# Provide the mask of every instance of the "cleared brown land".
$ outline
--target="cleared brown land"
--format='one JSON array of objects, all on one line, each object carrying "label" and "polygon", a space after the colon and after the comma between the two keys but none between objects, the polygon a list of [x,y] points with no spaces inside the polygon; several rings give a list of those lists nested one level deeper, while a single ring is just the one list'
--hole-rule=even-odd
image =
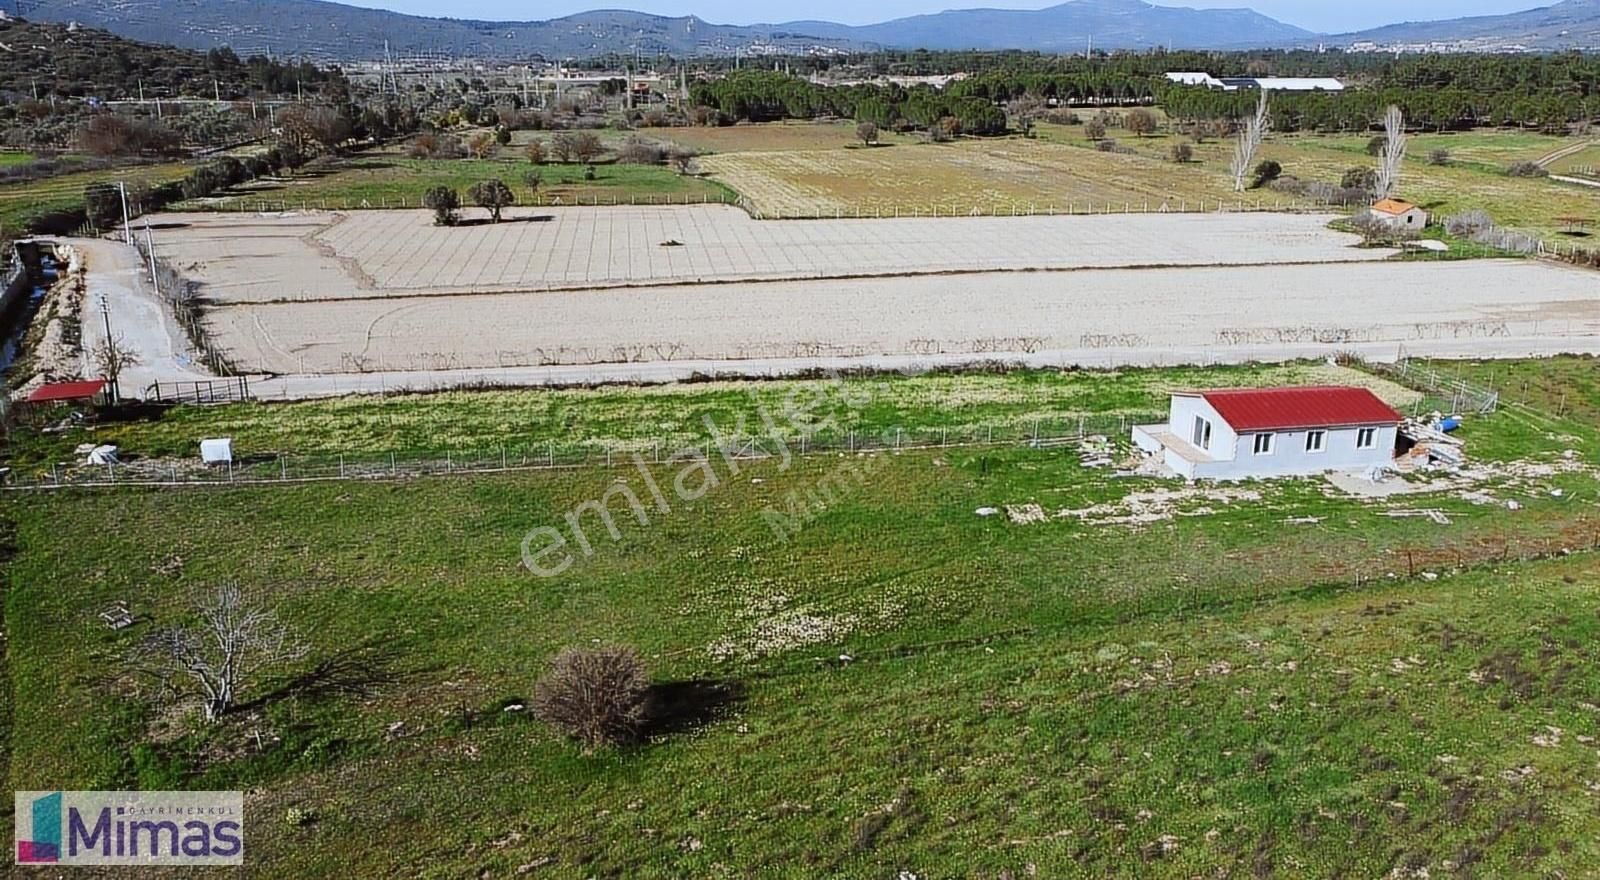
[{"label": "cleared brown land", "polygon": [[1152,265],[1220,265],[1377,260],[1389,257],[1390,251],[1356,248],[1357,237],[1325,229],[1329,216],[1248,214],[1085,217],[1025,217],[856,220],[756,221],[735,207],[715,206],[513,209],[504,223],[448,228],[435,227],[426,211],[362,211],[335,213],[162,215],[156,235],[158,250],[200,285],[201,295],[218,304],[618,286],[622,285]]},{"label": "cleared brown land", "polygon": [[1504,341],[1538,337],[1590,342],[1600,334],[1600,289],[1589,272],[1531,261],[1377,263],[1024,273],[782,282],[250,305],[217,309],[207,320],[235,362],[248,369],[290,373],[449,369],[700,359],[776,359],[832,356],[983,354],[1101,348],[1112,354],[1212,349],[1220,355],[1242,347],[1315,342],[1335,351],[1341,343],[1419,343],[1442,340],[1476,341],[1486,353]]}]

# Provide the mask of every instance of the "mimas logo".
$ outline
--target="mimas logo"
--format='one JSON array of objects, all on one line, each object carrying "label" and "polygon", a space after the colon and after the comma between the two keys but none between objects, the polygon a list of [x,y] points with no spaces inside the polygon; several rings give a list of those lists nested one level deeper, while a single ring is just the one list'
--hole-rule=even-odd
[{"label": "mimas logo", "polygon": [[[17,846],[17,864],[49,864],[58,862],[60,858],[62,835],[63,795],[59,790],[33,798],[27,815],[32,821],[24,839],[24,831],[19,823]],[[22,819],[23,811],[18,809],[18,819]]]},{"label": "mimas logo", "polygon": [[97,791],[17,791],[15,801],[17,865],[141,865],[239,865],[243,863],[243,800],[241,792]]}]

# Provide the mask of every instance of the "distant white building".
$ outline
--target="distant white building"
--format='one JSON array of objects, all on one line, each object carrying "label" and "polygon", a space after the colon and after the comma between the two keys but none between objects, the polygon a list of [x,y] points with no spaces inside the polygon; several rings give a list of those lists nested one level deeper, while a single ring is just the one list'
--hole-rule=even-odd
[{"label": "distant white building", "polygon": [[1427,225],[1429,217],[1428,212],[1414,204],[1400,199],[1386,198],[1375,203],[1369,210],[1369,216],[1395,231],[1414,232],[1420,233]]},{"label": "distant white building", "polygon": [[1204,72],[1170,72],[1164,75],[1169,81],[1185,85],[1198,86],[1205,86],[1211,88],[1226,89],[1225,83]]},{"label": "distant white building", "polygon": [[1307,475],[1333,471],[1365,471],[1389,465],[1393,461],[1401,416],[1369,390],[1354,387],[1326,386],[1182,392],[1172,395],[1168,424],[1134,427],[1132,440],[1142,450],[1160,458],[1169,469],[1189,480],[1205,479],[1230,480]]},{"label": "distant white building", "polygon": [[1309,77],[1305,78],[1287,77],[1261,77],[1253,79],[1255,87],[1269,91],[1293,91],[1304,92],[1315,91],[1342,92],[1345,88],[1344,84],[1336,78],[1327,78]]},{"label": "distant white building", "polygon": [[1165,75],[1168,81],[1185,85],[1200,86],[1227,91],[1236,91],[1242,89],[1261,89],[1269,91],[1316,91],[1341,92],[1345,90],[1344,84],[1336,78],[1316,77],[1228,77],[1218,78],[1203,72],[1170,72]]}]

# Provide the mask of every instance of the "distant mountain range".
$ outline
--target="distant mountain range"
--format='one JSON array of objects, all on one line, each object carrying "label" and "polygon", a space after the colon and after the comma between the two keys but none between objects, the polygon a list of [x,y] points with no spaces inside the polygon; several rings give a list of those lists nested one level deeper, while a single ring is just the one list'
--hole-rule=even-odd
[{"label": "distant mountain range", "polygon": [[1391,25],[1335,38],[1337,44],[1365,41],[1388,45],[1436,43],[1456,43],[1487,48],[1499,48],[1518,45],[1537,50],[1580,49],[1600,49],[1600,0],[1566,0],[1555,5],[1502,15],[1460,18],[1441,22],[1414,22]]},{"label": "distant mountain range", "polygon": [[201,49],[230,45],[237,51],[351,60],[380,58],[387,48],[396,53],[444,52],[459,56],[568,58],[614,53],[670,54],[797,53],[855,51],[882,48],[973,49],[1019,49],[1058,52],[1103,49],[1190,48],[1235,49],[1371,42],[1383,44],[1468,43],[1486,49],[1518,44],[1533,49],[1600,48],[1600,0],[1568,0],[1549,7],[1507,15],[1396,25],[1332,38],[1315,34],[1246,9],[1194,9],[1153,5],[1139,0],[1074,0],[1041,10],[961,9],[862,26],[813,21],[741,26],[712,24],[695,17],[666,17],[619,10],[593,11],[545,21],[496,22],[424,17],[313,0],[25,0],[23,10],[32,20],[81,23],[135,39]]}]

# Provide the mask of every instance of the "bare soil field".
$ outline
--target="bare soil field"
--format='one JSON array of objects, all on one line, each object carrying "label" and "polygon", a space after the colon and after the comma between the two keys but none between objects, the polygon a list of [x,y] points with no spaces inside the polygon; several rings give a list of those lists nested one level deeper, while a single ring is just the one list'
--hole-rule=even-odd
[{"label": "bare soil field", "polygon": [[157,250],[201,286],[201,294],[217,304],[231,304],[715,282],[1012,270],[1203,265],[1244,265],[1379,260],[1392,251],[1356,248],[1357,237],[1326,229],[1330,216],[1268,214],[985,217],[761,222],[734,208],[714,206],[528,209],[513,211],[503,223],[440,228],[422,211],[285,214],[163,214],[156,235]]},{"label": "bare soil field", "polygon": [[1141,351],[1316,343],[1335,349],[1342,343],[1401,343],[1440,340],[1481,341],[1487,350],[1498,340],[1530,338],[1592,339],[1600,335],[1600,285],[1585,271],[1530,260],[1101,270],[763,282],[487,295],[438,296],[229,306],[210,312],[210,328],[235,363],[246,369],[286,373],[422,370],[709,359],[775,359],[835,356],[994,354],[1062,349]]}]

